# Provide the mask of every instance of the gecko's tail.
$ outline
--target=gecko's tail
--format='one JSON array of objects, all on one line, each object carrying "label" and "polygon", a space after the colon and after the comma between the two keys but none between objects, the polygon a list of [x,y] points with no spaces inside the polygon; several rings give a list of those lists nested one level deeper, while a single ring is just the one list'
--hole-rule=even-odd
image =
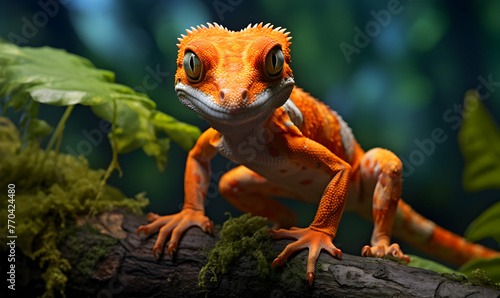
[{"label": "gecko's tail", "polygon": [[397,213],[394,224],[393,235],[414,247],[422,251],[445,261],[456,264],[463,264],[470,260],[480,258],[491,258],[496,256],[500,256],[500,252],[494,250],[481,245],[466,241],[463,237],[446,230],[420,215],[416,212],[407,204],[403,201],[399,200]]}]

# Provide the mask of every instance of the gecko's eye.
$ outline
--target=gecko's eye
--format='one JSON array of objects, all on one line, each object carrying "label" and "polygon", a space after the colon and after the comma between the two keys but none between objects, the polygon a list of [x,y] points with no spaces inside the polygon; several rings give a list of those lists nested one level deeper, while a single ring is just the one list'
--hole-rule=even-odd
[{"label": "gecko's eye", "polygon": [[200,81],[201,80],[202,66],[201,62],[197,55],[190,51],[189,51],[185,53],[183,63],[184,70],[187,76],[188,80],[192,83],[196,83]]},{"label": "gecko's eye", "polygon": [[279,77],[281,74],[283,69],[284,63],[284,56],[282,51],[280,47],[276,46],[276,47],[272,48],[267,55],[265,61],[265,69],[267,74],[271,79],[275,79]]}]

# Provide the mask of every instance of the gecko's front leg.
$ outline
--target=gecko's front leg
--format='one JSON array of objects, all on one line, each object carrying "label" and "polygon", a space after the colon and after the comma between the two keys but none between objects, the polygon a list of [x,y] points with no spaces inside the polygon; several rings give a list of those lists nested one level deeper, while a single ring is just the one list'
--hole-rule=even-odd
[{"label": "gecko's front leg", "polygon": [[[309,248],[309,255],[307,265],[307,277],[310,286],[313,284],[316,262],[321,250],[325,250],[334,257],[341,258],[342,254],[341,250],[335,247],[332,242],[336,234],[337,230],[345,205],[348,189],[351,166],[322,145],[302,135],[296,126],[290,125],[282,129],[288,132],[283,134],[282,143],[277,146],[291,160],[308,168],[312,168],[326,172],[330,174],[332,178],[325,190],[322,197],[314,220],[308,228],[301,229],[297,228],[283,229],[276,231],[271,231],[273,238],[277,239],[288,238],[296,239],[296,241],[286,246],[282,253],[273,261],[273,267],[277,265],[282,265],[290,255],[299,250]],[[286,115],[280,114],[284,111],[279,111],[274,115],[283,117],[287,120],[289,120]],[[289,123],[286,121],[281,121],[281,123]]]},{"label": "gecko's front leg", "polygon": [[172,235],[167,250],[167,252],[172,258],[176,252],[179,241],[184,232],[189,228],[194,226],[198,226],[205,232],[212,234],[214,223],[205,215],[204,204],[206,195],[210,180],[210,160],[218,153],[211,143],[219,139],[219,133],[212,129],[208,129],[201,135],[193,149],[189,152],[186,164],[185,183],[185,197],[184,206],[181,212],[171,215],[161,216],[152,213],[148,214],[148,219],[151,224],[140,226],[137,231],[138,236],[142,232],[147,235],[159,231],[157,240],[153,248],[153,254],[156,258],[160,257],[168,237]]}]

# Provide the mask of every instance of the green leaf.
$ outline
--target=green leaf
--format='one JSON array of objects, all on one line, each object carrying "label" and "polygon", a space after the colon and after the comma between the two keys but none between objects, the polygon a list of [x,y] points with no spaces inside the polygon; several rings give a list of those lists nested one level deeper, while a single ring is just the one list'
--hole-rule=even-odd
[{"label": "green leaf", "polygon": [[500,202],[493,205],[487,209],[470,224],[465,233],[465,238],[470,241],[477,241],[486,238],[494,238],[500,246]]},{"label": "green leaf", "polygon": [[409,255],[410,257],[410,263],[408,263],[408,266],[419,268],[426,269],[441,273],[460,274],[462,274],[461,273],[445,266],[436,262],[423,258],[413,255]]},{"label": "green leaf", "polygon": [[[112,72],[95,68],[89,60],[60,50],[47,47],[39,48],[20,47],[1,40],[0,41],[0,103],[4,109],[12,107],[18,110],[24,108],[26,117],[23,123],[24,139],[29,139],[46,134],[51,129],[45,121],[36,119],[39,103],[61,106],[72,106],[79,104],[90,106],[96,115],[111,122],[114,128],[110,135],[114,139],[111,143],[115,152],[123,153],[142,148],[146,154],[155,157],[160,171],[165,168],[171,138],[187,151],[192,147],[201,133],[198,128],[178,121],[174,118],[155,110],[155,103],[145,95],[134,92],[131,88],[114,83],[114,76]],[[170,138],[158,137],[159,133],[165,133]],[[56,136],[61,138],[62,130]],[[64,119],[60,127],[64,127]]]},{"label": "green leaf", "polygon": [[41,119],[37,119],[39,106],[38,102],[30,101],[26,106],[21,118],[21,123],[22,129],[21,133],[24,145],[38,137],[42,137],[47,135],[51,133],[53,129],[48,123]]},{"label": "green leaf", "polygon": [[33,119],[30,129],[31,130],[33,135],[38,137],[42,137],[47,135],[51,133],[53,131],[53,127],[49,125],[46,121],[39,119]]},{"label": "green leaf", "polygon": [[465,166],[463,176],[463,186],[468,191],[476,191],[493,188],[500,188],[500,130],[492,117],[482,103],[477,91],[471,90],[466,93],[464,102],[463,121],[458,136],[459,145],[465,160]]},{"label": "green leaf", "polygon": [[146,143],[143,147],[144,152],[149,156],[153,156],[155,157],[158,169],[161,172],[163,172],[167,163],[167,155],[168,151],[170,148],[170,139],[166,138],[162,138],[164,139],[158,139],[157,141],[153,142]]},{"label": "green leaf", "polygon": [[458,270],[469,277],[474,277],[474,271],[477,271],[477,269],[482,269],[487,273],[487,277],[496,283],[500,283],[500,257],[495,258],[487,259],[478,259],[472,260],[463,265]]},{"label": "green leaf", "polygon": [[174,118],[163,113],[159,111],[154,111],[152,115],[152,121],[156,128],[164,132],[184,149],[187,150],[191,149],[201,133],[197,127],[183,123],[178,121]]},{"label": "green leaf", "polygon": [[[129,100],[116,101],[116,124],[117,128],[109,136],[115,138],[117,153],[125,153],[142,147],[145,153],[156,158],[157,166],[160,171],[164,170],[167,162],[167,153],[170,147],[170,143],[168,139],[158,137],[157,132],[161,130],[168,134],[172,139],[181,145],[184,149],[188,150],[193,146],[200,134],[200,130],[194,126],[188,125],[178,121],[174,118],[155,110],[151,110],[141,103]],[[92,107],[93,112],[98,116],[112,122],[114,115],[114,106],[112,102],[101,105]]]},{"label": "green leaf", "polygon": [[150,108],[155,108],[155,103],[143,94],[137,93],[132,89],[126,86],[114,83],[114,74],[109,71],[97,69],[89,60],[62,50],[45,47],[40,48],[20,47],[0,40],[0,87],[0,98],[4,103],[4,107],[13,107],[18,110],[24,106],[29,97],[38,102],[58,106],[64,106],[78,104],[93,106],[103,104],[114,99],[127,99],[141,102]]}]

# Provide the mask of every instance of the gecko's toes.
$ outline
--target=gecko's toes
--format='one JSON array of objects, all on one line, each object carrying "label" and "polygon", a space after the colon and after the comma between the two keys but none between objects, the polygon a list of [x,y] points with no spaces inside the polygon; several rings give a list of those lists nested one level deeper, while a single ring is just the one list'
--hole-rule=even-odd
[{"label": "gecko's toes", "polygon": [[381,258],[385,257],[403,262],[404,263],[409,263],[410,261],[409,256],[404,254],[397,243],[393,243],[392,245],[388,246],[389,245],[380,244],[375,246],[371,246],[367,245],[362,248],[361,255],[364,257],[376,257]]}]

